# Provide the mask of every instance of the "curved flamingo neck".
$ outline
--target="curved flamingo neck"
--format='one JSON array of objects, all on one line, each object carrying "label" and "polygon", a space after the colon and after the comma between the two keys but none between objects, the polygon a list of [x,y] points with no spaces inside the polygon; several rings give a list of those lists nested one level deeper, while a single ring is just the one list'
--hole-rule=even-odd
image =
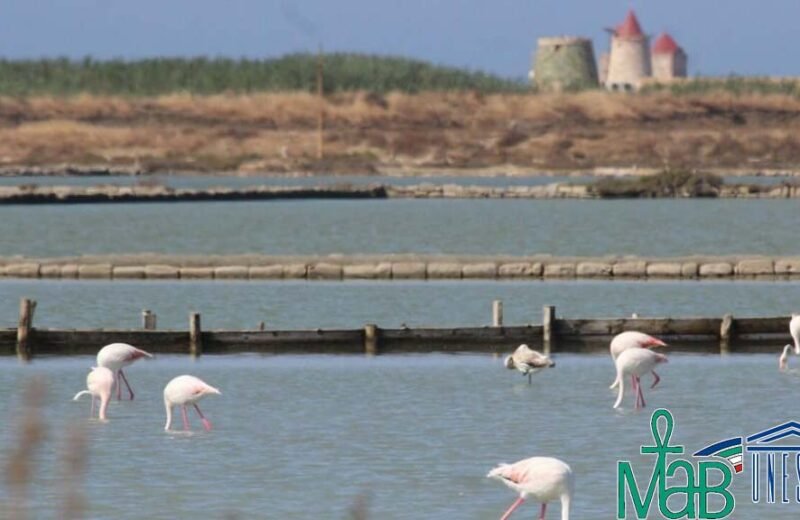
[{"label": "curved flamingo neck", "polygon": [[164,429],[168,431],[171,425],[172,417],[172,407],[170,403],[166,398],[164,401],[166,412],[166,423]]},{"label": "curved flamingo neck", "polygon": [[569,520],[570,513],[571,497],[569,493],[565,493],[561,498],[561,520]]}]

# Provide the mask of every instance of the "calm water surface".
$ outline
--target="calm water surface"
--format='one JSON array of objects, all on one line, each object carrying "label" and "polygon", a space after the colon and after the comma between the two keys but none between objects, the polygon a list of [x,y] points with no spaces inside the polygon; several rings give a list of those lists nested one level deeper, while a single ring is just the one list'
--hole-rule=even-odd
[{"label": "calm water surface", "polygon": [[141,326],[141,309],[150,309],[158,315],[158,327],[187,330],[189,311],[201,311],[204,329],[254,329],[261,320],[272,329],[311,328],[360,328],[366,323],[375,323],[382,327],[417,326],[477,326],[490,324],[492,300],[503,299],[505,323],[512,324],[541,323],[542,305],[554,304],[560,317],[623,317],[635,312],[642,316],[707,316],[718,317],[728,313],[738,316],[785,316],[800,310],[800,282],[700,281],[620,281],[612,282],[590,281],[504,282],[479,281],[441,282],[202,282],[0,280],[0,327],[16,327],[20,298],[29,297],[38,301],[35,319],[36,326],[60,328],[137,328]]},{"label": "calm water surface", "polygon": [[670,255],[703,254],[800,254],[796,237],[800,224],[800,200],[693,200],[537,200],[336,200],[59,205],[10,206],[0,207],[0,252],[5,255],[18,254],[47,256],[121,252],[320,254],[335,253],[417,253],[603,255],[607,254]]},{"label": "calm water surface", "polygon": [[[164,356],[132,366],[128,376],[138,394],[135,402],[111,403],[107,424],[88,420],[89,401],[69,401],[82,386],[92,357],[40,359],[25,369],[9,358],[0,360],[0,386],[17,390],[35,374],[47,378],[48,392],[43,413],[49,432],[37,460],[33,518],[54,518],[61,498],[63,432],[66,425],[83,424],[91,446],[85,489],[92,518],[349,518],[347,511],[358,495],[367,494],[371,519],[496,519],[515,497],[511,491],[484,476],[495,464],[537,455],[557,456],[570,463],[576,476],[574,519],[612,519],[615,513],[617,460],[631,460],[645,480],[654,462],[638,454],[641,444],[652,444],[649,421],[653,408],[667,406],[677,418],[671,442],[691,452],[719,440],[758,431],[796,417],[797,375],[779,375],[772,356],[755,355],[722,357],[674,355],[660,373],[664,380],[657,390],[647,392],[648,410],[634,413],[627,398],[623,410],[612,410],[614,395],[606,388],[614,377],[608,356],[557,356],[558,367],[535,377],[532,387],[490,356],[462,355],[389,356],[376,358],[307,356],[260,357],[251,355],[212,357],[193,363],[184,358]],[[163,432],[162,388],[173,376],[189,372],[222,389],[222,395],[206,398],[200,405],[216,428],[208,434],[192,414],[193,434]],[[736,518],[795,518],[799,504],[754,505],[749,502],[749,478],[735,476]],[[0,443],[13,446],[20,406],[19,391],[0,402]],[[538,508],[527,503],[516,516],[533,519]],[[735,384],[747,373],[747,386]],[[557,519],[558,504],[549,514]]]}]

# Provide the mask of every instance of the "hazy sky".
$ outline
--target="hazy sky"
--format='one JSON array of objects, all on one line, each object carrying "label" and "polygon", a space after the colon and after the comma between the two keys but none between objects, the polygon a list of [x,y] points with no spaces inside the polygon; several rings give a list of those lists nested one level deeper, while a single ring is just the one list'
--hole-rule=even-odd
[{"label": "hazy sky", "polygon": [[239,57],[273,57],[289,52],[315,50],[320,42],[327,51],[352,51],[409,56],[439,63],[480,69],[508,76],[526,76],[536,38],[543,35],[575,34],[593,37],[597,53],[607,48],[607,36],[602,29],[620,22],[629,7],[635,8],[645,31],[654,35],[668,29],[689,54],[689,73],[713,75],[727,74],[800,75],[800,0],[26,0],[6,0],[0,3],[0,55],[9,58],[66,56],[77,58],[90,55],[97,58],[205,55]]}]

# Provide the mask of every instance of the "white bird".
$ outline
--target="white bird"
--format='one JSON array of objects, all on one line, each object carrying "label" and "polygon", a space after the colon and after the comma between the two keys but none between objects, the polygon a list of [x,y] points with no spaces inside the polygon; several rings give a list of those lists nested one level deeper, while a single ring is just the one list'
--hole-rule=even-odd
[{"label": "white bird", "polygon": [[549,457],[533,457],[510,464],[502,464],[490,471],[487,477],[499,480],[515,491],[519,493],[519,497],[502,516],[500,520],[506,520],[520,504],[530,497],[541,503],[540,520],[544,519],[548,503],[557,499],[561,501],[561,520],[569,520],[571,498],[574,491],[574,478],[570,466],[558,459]]},{"label": "white bird", "polygon": [[106,413],[115,380],[114,373],[109,369],[105,367],[92,367],[91,371],[87,376],[86,380],[87,390],[79,391],[73,398],[76,402],[82,395],[89,394],[92,399],[90,417],[94,416],[95,401],[98,397],[100,399],[99,418],[102,422],[106,420]]},{"label": "white bird", "polygon": [[124,382],[129,392],[130,400],[134,400],[134,394],[121,368],[128,366],[143,357],[148,357],[153,358],[151,354],[145,351],[124,343],[114,343],[105,346],[97,353],[97,362],[98,366],[109,368],[117,375],[116,379],[117,391],[117,400],[121,399],[121,388],[120,379]]},{"label": "white bird", "polygon": [[531,349],[525,344],[521,344],[512,355],[506,357],[504,361],[505,367],[509,369],[518,369],[523,375],[527,375],[529,384],[531,384],[531,378],[533,374],[544,368],[554,367],[555,363],[547,356],[537,351]]},{"label": "white bird", "polygon": [[[622,352],[632,348],[647,348],[664,347],[668,345],[661,340],[647,334],[636,331],[625,331],[613,337],[610,346],[610,353],[615,362],[617,358]],[[653,370],[654,381],[650,388],[655,388],[660,381],[660,376]],[[616,389],[616,380],[609,388]]]},{"label": "white bird", "polygon": [[791,336],[793,340],[794,346],[794,350],[796,355],[800,355],[800,314],[793,314],[789,324],[789,328]]},{"label": "white bird", "polygon": [[784,371],[788,370],[788,358],[790,353],[793,348],[792,344],[787,344],[783,349],[782,353],[779,359],[779,370]]},{"label": "white bird", "polygon": [[635,409],[645,406],[640,379],[643,374],[650,372],[660,363],[666,363],[668,360],[666,356],[647,349],[629,349],[621,353],[617,358],[615,362],[617,372],[615,383],[619,385],[618,396],[613,408],[618,408],[622,401],[624,393],[624,379],[630,375],[636,400]]},{"label": "white bird", "polygon": [[170,427],[172,418],[172,407],[176,405],[181,406],[184,430],[190,430],[187,413],[187,405],[193,405],[200,417],[206,431],[211,431],[211,424],[202,413],[196,403],[201,399],[207,395],[214,394],[220,395],[222,393],[217,389],[207,384],[198,378],[190,375],[181,375],[171,380],[164,388],[164,402],[166,410],[166,424],[164,429],[168,431]]}]

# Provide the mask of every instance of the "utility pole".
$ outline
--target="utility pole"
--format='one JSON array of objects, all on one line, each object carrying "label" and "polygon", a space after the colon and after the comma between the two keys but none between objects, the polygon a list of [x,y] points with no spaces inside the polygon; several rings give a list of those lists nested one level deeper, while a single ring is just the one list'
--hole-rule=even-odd
[{"label": "utility pole", "polygon": [[320,44],[318,49],[317,72],[316,78],[317,84],[317,93],[319,101],[319,107],[317,135],[317,159],[321,161],[324,157],[324,127],[325,113],[324,109],[325,105],[323,79],[323,54],[322,45]]}]

